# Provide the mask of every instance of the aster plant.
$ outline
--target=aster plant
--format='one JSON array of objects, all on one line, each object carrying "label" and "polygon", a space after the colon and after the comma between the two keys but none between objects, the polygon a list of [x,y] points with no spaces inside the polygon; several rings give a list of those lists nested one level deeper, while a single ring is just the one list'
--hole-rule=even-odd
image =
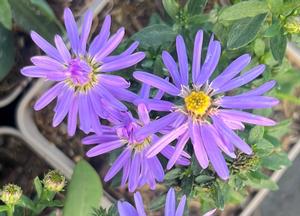
[{"label": "aster plant", "polygon": [[173,141],[177,140],[175,154],[179,155],[190,138],[193,145],[195,155],[201,167],[206,170],[210,162],[220,178],[226,180],[229,178],[229,171],[222,153],[223,152],[228,156],[232,158],[236,158],[235,151],[236,148],[247,154],[253,153],[250,146],[235,133],[234,130],[244,130],[244,123],[266,126],[271,126],[276,125],[274,121],[264,117],[255,115],[241,110],[246,109],[250,109],[269,108],[278,104],[278,100],[268,96],[261,96],[266,92],[273,88],[276,82],[272,81],[267,82],[255,89],[233,96],[225,96],[223,93],[233,90],[250,82],[263,73],[265,66],[259,65],[242,74],[239,73],[250,63],[250,56],[246,54],[241,56],[235,60],[221,73],[215,78],[210,81],[211,77],[217,66],[221,52],[221,44],[212,36],[208,45],[206,57],[203,64],[201,66],[201,54],[203,39],[203,31],[201,30],[196,33],[194,46],[193,59],[191,70],[192,84],[189,83],[189,66],[186,48],[183,37],[179,35],[176,39],[176,47],[179,67],[168,51],[163,51],[162,58],[165,66],[170,74],[172,81],[170,82],[152,74],[140,71],[134,72],[134,77],[138,80],[157,88],[173,96],[172,102],[178,97],[182,98],[178,104],[174,103],[170,111],[171,113],[157,120],[150,123],[137,133],[140,136],[146,136],[150,133],[156,133],[162,128],[172,125],[175,120],[179,123],[175,128],[161,138],[151,146],[147,153],[147,157],[150,158],[156,155]]},{"label": "aster plant", "polygon": [[101,133],[101,125],[99,118],[109,119],[111,110],[126,111],[127,109],[109,89],[119,88],[119,94],[131,85],[124,78],[110,74],[111,72],[127,68],[142,60],[145,56],[143,52],[134,52],[138,45],[135,41],[129,48],[119,55],[111,55],[121,42],[125,33],[125,29],[121,28],[114,34],[110,36],[111,17],[107,16],[99,33],[91,42],[89,46],[87,46],[88,39],[92,23],[93,14],[90,10],[85,14],[80,35],[71,10],[67,8],[64,12],[64,20],[68,38],[71,45],[71,50],[69,50],[60,35],[56,35],[54,39],[56,48],[35,32],[31,32],[32,40],[44,51],[46,55],[32,57],[31,60],[34,65],[25,67],[20,72],[26,76],[40,78],[57,82],[54,86],[44,93],[34,105],[34,110],[41,110],[56,98],[57,100],[53,122],[54,127],[60,124],[67,115],[68,121],[68,132],[71,136],[75,134],[78,117],[80,124],[80,129],[86,133],[93,132]]},{"label": "aster plant", "polygon": [[[214,215],[217,209],[223,210],[226,204],[234,200],[236,204],[241,203],[247,192],[247,187],[277,189],[277,185],[268,179],[265,170],[277,170],[290,164],[287,156],[280,147],[280,138],[287,130],[288,120],[275,122],[271,110],[282,99],[297,100],[289,95],[292,88],[290,83],[298,79],[291,74],[292,69],[284,58],[286,41],[297,31],[295,23],[290,23],[298,13],[296,9],[300,5],[292,4],[283,8],[278,2],[249,0],[240,2],[221,10],[220,7],[209,8],[209,13],[204,13],[207,1],[189,0],[183,6],[176,0],[161,0],[168,16],[163,18],[153,15],[150,26],[146,27],[125,40],[127,46],[120,46],[125,34],[125,29],[121,27],[111,36],[111,17],[106,15],[99,33],[89,41],[93,15],[90,10],[84,15],[82,27],[78,29],[73,15],[70,9],[64,9],[64,19],[68,43],[59,34],[54,37],[54,46],[36,32],[31,31],[31,38],[46,55],[31,57],[33,65],[22,68],[21,72],[24,76],[39,78],[52,82],[53,86],[42,95],[34,105],[34,110],[41,110],[55,100],[53,126],[56,127],[66,119],[68,135],[72,136],[76,134],[77,125],[87,136],[81,141],[88,149],[85,155],[89,158],[99,157],[105,154],[111,156],[106,161],[109,167],[103,178],[105,182],[119,182],[122,190],[128,190],[135,200],[135,207],[127,201],[119,201],[108,210],[96,207],[100,203],[101,185],[98,175],[88,163],[82,161],[77,164],[68,190],[63,215],[75,215],[79,212],[88,215],[94,209],[94,216],[130,215],[145,216],[158,210],[168,216],[180,216],[189,214],[188,206],[194,201],[199,202],[202,213],[206,216]],[[43,182],[36,178],[36,187],[52,193],[50,204],[32,210],[40,213],[44,208],[53,204],[53,194],[61,191],[65,184],[65,178],[55,171],[49,173],[58,177],[56,184],[51,184],[51,178],[46,176]],[[144,206],[142,198],[143,190],[158,190],[154,194],[161,194]],[[176,209],[175,188],[181,199]],[[80,196],[87,200],[84,204],[76,198]],[[249,25],[249,31],[243,27]],[[26,204],[26,208],[33,208]]]}]

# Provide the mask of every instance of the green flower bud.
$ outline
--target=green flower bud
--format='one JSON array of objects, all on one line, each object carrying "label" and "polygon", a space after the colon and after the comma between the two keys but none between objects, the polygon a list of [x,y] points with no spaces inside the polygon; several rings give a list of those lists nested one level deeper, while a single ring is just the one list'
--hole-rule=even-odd
[{"label": "green flower bud", "polygon": [[288,21],[284,26],[285,31],[288,33],[292,34],[296,34],[300,33],[300,22],[296,20],[290,20],[292,21]]},{"label": "green flower bud", "polygon": [[0,199],[7,205],[15,205],[20,199],[22,195],[22,190],[19,186],[12,184],[8,184],[3,187],[3,189],[0,193]]},{"label": "green flower bud", "polygon": [[60,192],[64,187],[66,183],[65,177],[62,175],[56,170],[51,170],[53,171],[48,172],[45,176],[43,180],[44,185],[47,190],[54,192]]}]

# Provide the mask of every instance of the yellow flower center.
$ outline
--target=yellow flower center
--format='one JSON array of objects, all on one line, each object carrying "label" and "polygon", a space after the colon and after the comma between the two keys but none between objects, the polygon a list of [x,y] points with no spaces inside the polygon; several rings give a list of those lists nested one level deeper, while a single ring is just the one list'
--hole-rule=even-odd
[{"label": "yellow flower center", "polygon": [[152,138],[148,137],[147,138],[142,141],[143,142],[135,143],[133,144],[133,148],[134,150],[139,152],[141,151],[151,143],[151,139]]},{"label": "yellow flower center", "polygon": [[211,98],[202,91],[192,91],[188,96],[184,98],[185,104],[185,106],[188,112],[189,112],[193,115],[198,116],[196,117],[201,117],[206,113],[208,109],[211,105]]}]

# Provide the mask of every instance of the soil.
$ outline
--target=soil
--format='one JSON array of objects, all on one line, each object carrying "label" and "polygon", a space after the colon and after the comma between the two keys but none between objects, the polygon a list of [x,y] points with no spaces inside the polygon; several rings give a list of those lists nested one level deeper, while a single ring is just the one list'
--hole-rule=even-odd
[{"label": "soil", "polygon": [[22,85],[26,85],[27,82],[28,84],[29,79],[20,74],[20,69],[23,67],[30,64],[30,57],[35,54],[36,54],[37,50],[36,46],[34,44],[28,34],[25,33],[20,31],[15,31],[14,34],[15,42],[14,40],[15,46],[16,55],[15,58],[15,64],[11,70],[8,74],[0,83],[0,99],[3,98],[7,97],[15,88]]},{"label": "soil", "polygon": [[29,196],[33,194],[34,189],[32,184],[35,177],[38,176],[43,179],[44,174],[49,171],[49,167],[44,160],[43,160],[26,146],[26,144],[24,141],[17,137],[9,135],[1,135],[0,138],[0,186],[10,183],[18,184],[22,189],[24,194]]}]

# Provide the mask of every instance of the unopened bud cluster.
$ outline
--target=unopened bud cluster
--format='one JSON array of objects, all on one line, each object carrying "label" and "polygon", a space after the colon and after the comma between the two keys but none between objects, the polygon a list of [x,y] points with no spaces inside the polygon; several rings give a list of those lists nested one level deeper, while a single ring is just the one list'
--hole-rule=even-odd
[{"label": "unopened bud cluster", "polygon": [[22,190],[19,186],[12,184],[7,184],[9,185],[5,185],[0,193],[0,199],[7,205],[13,205],[17,204],[20,199],[22,195]]},{"label": "unopened bud cluster", "polygon": [[44,185],[47,190],[54,192],[60,192],[64,187],[66,182],[65,177],[58,172],[59,171],[54,170],[49,172],[45,175],[45,176],[43,180]]}]

